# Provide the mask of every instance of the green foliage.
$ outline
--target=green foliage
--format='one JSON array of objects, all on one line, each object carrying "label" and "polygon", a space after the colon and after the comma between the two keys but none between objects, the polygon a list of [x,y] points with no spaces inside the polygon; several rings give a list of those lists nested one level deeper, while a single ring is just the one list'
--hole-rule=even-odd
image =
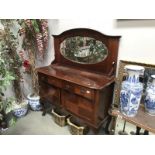
[{"label": "green foliage", "polygon": [[13,105],[15,101],[16,100],[12,97],[6,99],[2,101],[1,100],[0,107],[1,105],[0,109],[4,111],[5,113],[6,114],[7,114],[13,110],[14,109]]},{"label": "green foliage", "polygon": [[4,93],[3,93],[7,88],[10,85],[16,80],[19,80],[20,76],[18,76],[17,72],[19,68],[22,64],[22,62],[19,57],[17,53],[17,44],[18,46],[17,37],[11,32],[10,28],[12,25],[14,21],[15,20],[0,20],[0,21],[4,28],[0,30],[0,112],[2,111],[6,114],[12,111],[13,108],[12,103],[15,101],[13,100],[15,99],[11,98],[4,99]]},{"label": "green foliage", "polygon": [[8,122],[8,126],[12,126],[15,125],[16,121],[17,123],[17,118],[15,116],[11,116],[11,118]]},{"label": "green foliage", "polygon": [[4,120],[3,119],[3,116],[0,112],[0,121]]},{"label": "green foliage", "polygon": [[33,19],[31,20],[35,33],[40,33],[40,31],[39,26],[36,19]]},{"label": "green foliage", "polygon": [[11,81],[15,79],[15,77],[11,75],[12,74],[8,71],[4,71],[3,69],[3,74],[1,79],[0,80],[0,91],[1,93],[3,89],[6,90],[7,88],[7,86],[11,85]]},{"label": "green foliage", "polygon": [[13,75],[13,73],[10,68],[9,66],[11,62],[12,63],[13,60],[10,59],[8,52],[7,46],[5,46],[5,41],[4,43],[3,37],[4,37],[5,39],[6,35],[4,30],[4,36],[2,37],[1,35],[0,50],[0,93],[2,93],[4,89],[5,91],[7,87],[8,86],[12,83],[10,82],[15,79]]},{"label": "green foliage", "polygon": [[15,94],[16,99],[18,100],[22,100],[21,90],[20,85],[20,80],[21,76],[19,68],[22,66],[22,62],[19,57],[17,51],[18,42],[17,38],[10,29],[15,26],[14,25],[15,20],[6,20],[2,19],[0,21],[2,24],[4,28],[3,33],[1,33],[0,41],[1,39],[0,48],[1,54],[0,59],[1,75],[2,77],[0,81],[0,91],[2,91],[2,86],[5,90],[7,86],[11,84],[11,81],[13,81],[13,86]]}]

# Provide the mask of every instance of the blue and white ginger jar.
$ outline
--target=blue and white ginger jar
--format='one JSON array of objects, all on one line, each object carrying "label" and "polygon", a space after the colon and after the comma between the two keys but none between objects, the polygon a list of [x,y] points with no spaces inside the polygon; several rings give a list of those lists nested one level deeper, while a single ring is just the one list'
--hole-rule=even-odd
[{"label": "blue and white ginger jar", "polygon": [[147,112],[152,115],[155,115],[155,75],[151,75],[152,81],[152,83],[148,85],[147,89],[146,90],[146,95],[144,105],[145,103],[145,108],[146,112]]},{"label": "blue and white ginger jar", "polygon": [[31,96],[31,95],[30,93],[27,97],[28,99],[28,103],[30,106],[32,110],[37,111],[41,110],[40,97],[41,96]]},{"label": "blue and white ginger jar", "polygon": [[19,118],[25,116],[28,112],[28,102],[29,101],[25,100],[19,104],[15,104],[14,106],[13,113],[15,116]]},{"label": "blue and white ginger jar", "polygon": [[121,87],[120,98],[121,112],[125,115],[129,117],[134,117],[137,113],[139,107],[142,94],[143,90],[143,85],[140,81],[139,83],[139,75],[144,73],[144,67],[140,66],[132,65],[126,65],[124,68],[128,74],[125,81],[123,81]]}]

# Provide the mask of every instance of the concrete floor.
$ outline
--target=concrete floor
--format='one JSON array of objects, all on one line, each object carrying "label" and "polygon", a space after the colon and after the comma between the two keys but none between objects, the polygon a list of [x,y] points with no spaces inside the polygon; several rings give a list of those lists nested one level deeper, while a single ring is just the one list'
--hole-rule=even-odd
[{"label": "concrete floor", "polygon": [[42,116],[42,112],[37,112],[29,110],[29,113],[24,117],[17,120],[16,124],[8,129],[1,134],[6,135],[70,135],[70,133],[68,129],[68,126],[63,127],[59,127],[53,120],[52,116],[48,114],[45,115],[47,116]]},{"label": "concrete floor", "polygon": [[[37,112],[29,110],[28,114],[25,117],[18,119],[16,123],[8,129],[7,130],[2,132],[3,135],[71,135],[70,131],[68,126],[62,127],[61,127],[54,122],[53,117],[49,114],[44,115],[46,116],[42,116],[42,112],[41,111]],[[124,122],[125,121],[121,119],[117,119],[115,134],[118,135],[118,132],[122,130],[123,128]],[[130,134],[130,132],[136,130],[136,127],[133,125],[127,122],[125,131],[126,131],[129,136]],[[104,130],[102,127],[98,135],[105,135]],[[90,130],[88,134],[89,135],[93,135],[94,133]],[[148,133],[151,134],[153,133]]]},{"label": "concrete floor", "polygon": [[[7,130],[2,132],[2,135],[71,135],[70,131],[68,126],[62,127],[58,126],[54,121],[51,115],[49,114],[44,115],[46,116],[42,116],[42,112],[37,112],[29,110],[29,112],[25,117],[21,118],[18,119],[14,126],[12,126],[8,129]],[[103,135],[104,133],[103,129],[102,128],[98,135]],[[91,135],[93,135],[93,132],[90,130],[88,134]]]},{"label": "concrete floor", "polygon": [[[18,119],[16,123],[8,129],[7,130],[2,132],[1,134],[4,135],[71,135],[70,131],[68,126],[62,127],[58,126],[54,121],[52,116],[49,114],[44,115],[46,116],[42,116],[42,112],[41,111],[37,112],[29,110],[29,112],[25,117]],[[115,134],[118,135],[118,132],[122,130],[123,128],[124,121],[121,119],[117,119]],[[130,134],[130,132],[136,130],[136,127],[133,125],[127,122],[125,131],[126,131],[129,136]],[[105,135],[104,130],[102,127],[98,135]],[[94,133],[90,130],[88,134],[89,135],[93,135]],[[152,133],[148,133],[151,134],[152,136]]]}]

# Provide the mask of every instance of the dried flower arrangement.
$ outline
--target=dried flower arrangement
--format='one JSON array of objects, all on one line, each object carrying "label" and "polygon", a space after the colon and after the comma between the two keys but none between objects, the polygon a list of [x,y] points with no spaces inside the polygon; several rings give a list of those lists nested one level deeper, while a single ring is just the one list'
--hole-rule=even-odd
[{"label": "dried flower arrangement", "polygon": [[[21,19],[23,20],[18,20],[18,22],[21,27],[19,30],[19,34],[23,39],[22,45],[23,51],[20,52],[20,55],[23,61],[23,66],[25,67],[25,71],[29,73],[30,73],[32,81],[32,90],[33,90],[30,95],[30,97],[35,97],[39,96],[39,90],[38,77],[36,69],[36,61],[38,60],[42,61],[44,58],[47,50],[48,44],[48,24],[47,20],[43,19]],[[24,57],[27,56],[27,58]]]},{"label": "dried flower arrangement", "polygon": [[[48,43],[48,25],[47,20],[43,19],[21,19],[23,20],[18,20],[18,24],[19,23],[21,27],[19,30],[19,33],[22,37],[23,35],[23,42],[22,46],[24,50],[25,51],[21,51],[20,54],[23,60],[23,66],[24,66],[26,71],[30,72],[30,73],[32,77],[32,81],[33,93],[32,95],[37,95],[39,94],[38,90],[38,79],[36,69],[35,67],[37,58],[38,59],[41,60],[43,60],[47,49]],[[25,52],[28,56],[28,60],[24,59]]]}]

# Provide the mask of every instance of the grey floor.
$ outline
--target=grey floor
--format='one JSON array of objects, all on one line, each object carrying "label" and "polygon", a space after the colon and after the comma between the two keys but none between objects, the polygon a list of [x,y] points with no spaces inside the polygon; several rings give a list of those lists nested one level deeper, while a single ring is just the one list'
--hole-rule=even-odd
[{"label": "grey floor", "polygon": [[[46,116],[42,116],[42,112],[37,112],[29,110],[29,113],[24,117],[17,120],[16,124],[12,126],[8,129],[7,130],[2,132],[2,135],[71,135],[69,131],[69,127],[68,126],[62,127],[58,126],[54,121],[51,115],[49,114],[44,115]],[[101,130],[99,133],[101,135],[105,134],[104,133],[102,129]],[[91,131],[87,134],[91,135],[94,133],[90,130]]]},{"label": "grey floor", "polygon": [[31,111],[31,109],[28,114],[24,117],[17,120],[16,124],[8,129],[1,134],[6,135],[70,135],[70,133],[68,129],[68,126],[63,127],[59,127],[53,120],[52,116],[48,114],[45,115],[47,116],[42,116],[42,112],[38,111],[40,112]]},{"label": "grey floor", "polygon": [[[71,135],[68,126],[62,127],[58,126],[54,121],[51,115],[49,114],[44,115],[46,116],[42,116],[42,112],[41,111],[37,112],[29,110],[29,112],[25,117],[18,119],[16,123],[8,129],[7,130],[2,132],[1,134],[4,135]],[[123,129],[124,122],[125,121],[121,119],[117,119],[116,127],[115,131],[115,135],[118,135],[118,132]],[[130,135],[130,132],[136,130],[136,127],[133,125],[129,123],[126,124],[126,128],[125,130],[128,135]],[[102,127],[98,135],[105,135],[103,128]],[[88,134],[89,135],[93,135],[94,133],[90,130]],[[152,136],[152,133],[148,133],[151,134]]]}]

